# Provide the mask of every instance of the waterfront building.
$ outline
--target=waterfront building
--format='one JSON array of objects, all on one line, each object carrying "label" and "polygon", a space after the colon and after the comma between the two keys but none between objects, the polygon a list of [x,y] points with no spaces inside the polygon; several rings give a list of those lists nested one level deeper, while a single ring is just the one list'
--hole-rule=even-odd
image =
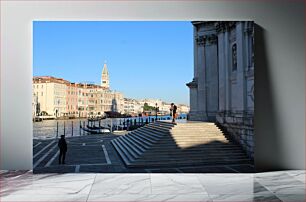
[{"label": "waterfront building", "polygon": [[77,92],[78,98],[78,114],[77,112],[78,117],[87,117],[88,115],[87,110],[88,112],[88,99],[87,84],[78,83],[77,85],[77,89],[78,93]]},{"label": "waterfront building", "polygon": [[45,114],[55,118],[60,117],[81,117],[100,116],[104,115],[104,112],[110,111],[122,113],[124,112],[124,102],[122,93],[110,90],[108,72],[106,64],[103,67],[101,85],[82,83],[73,83],[63,79],[50,76],[43,76],[33,77],[33,98],[32,105],[33,115],[38,114],[40,115]]},{"label": "waterfront building", "polygon": [[40,77],[34,77],[33,80],[33,96],[36,96],[37,98],[40,109],[40,113],[43,114],[47,114],[56,117],[64,116],[67,115],[66,100],[67,85],[69,82],[63,79],[47,76],[44,76]]},{"label": "waterfront building", "polygon": [[188,108],[190,107],[184,104],[179,104],[178,103],[177,108],[178,113],[186,114],[189,113],[190,108]]},{"label": "waterfront building", "polygon": [[[145,99],[139,100],[128,98],[124,98],[124,113],[127,114],[132,115],[136,115],[144,112],[143,109],[145,103],[147,103],[149,107],[150,106],[155,108],[157,102],[157,106],[159,110],[158,113],[159,114],[169,114],[170,112],[171,103],[168,103],[163,101],[159,99]],[[177,104],[177,112],[180,113],[189,113],[189,108],[187,105],[181,104]]]},{"label": "waterfront building", "polygon": [[124,98],[124,113],[126,114],[133,115],[137,115],[142,113],[143,111],[143,105],[137,100],[136,99]]},{"label": "waterfront building", "polygon": [[32,102],[32,117],[34,117],[38,114],[40,113],[40,108],[38,102],[38,95],[34,92],[33,91]]},{"label": "waterfront building", "polygon": [[254,140],[253,142],[254,131],[254,53],[253,49],[254,45],[254,27],[253,22],[211,22],[193,22],[194,30],[194,76],[192,81],[186,85],[190,88],[190,112],[189,116],[190,120],[205,121],[215,122],[224,128],[235,140],[241,144],[250,157],[253,157],[254,152]]},{"label": "waterfront building", "polygon": [[75,83],[68,83],[67,86],[67,93],[66,100],[67,110],[68,116],[75,117],[73,116],[78,116],[78,85]]},{"label": "waterfront building", "polygon": [[162,102],[162,104],[163,105],[159,106],[159,112],[163,114],[169,114],[170,113],[171,103]]}]

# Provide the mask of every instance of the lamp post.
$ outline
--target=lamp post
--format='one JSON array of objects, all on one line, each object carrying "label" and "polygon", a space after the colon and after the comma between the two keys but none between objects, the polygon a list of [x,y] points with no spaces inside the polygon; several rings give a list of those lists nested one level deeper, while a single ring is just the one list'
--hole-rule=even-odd
[{"label": "lamp post", "polygon": [[154,105],[156,106],[155,110],[156,108],[155,121],[156,123],[157,119],[157,112],[158,110],[157,103]]}]

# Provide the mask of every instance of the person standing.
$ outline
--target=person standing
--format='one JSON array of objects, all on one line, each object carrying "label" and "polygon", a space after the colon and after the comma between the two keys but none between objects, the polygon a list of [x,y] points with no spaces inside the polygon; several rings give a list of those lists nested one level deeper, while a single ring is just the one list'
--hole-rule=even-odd
[{"label": "person standing", "polygon": [[67,150],[67,144],[65,138],[64,134],[63,136],[62,134],[61,137],[58,143],[58,146],[60,150],[59,159],[59,164],[65,164],[65,158]]},{"label": "person standing", "polygon": [[171,103],[170,111],[170,115],[172,115],[172,123],[175,123],[176,116],[177,110],[177,106],[173,103]]}]

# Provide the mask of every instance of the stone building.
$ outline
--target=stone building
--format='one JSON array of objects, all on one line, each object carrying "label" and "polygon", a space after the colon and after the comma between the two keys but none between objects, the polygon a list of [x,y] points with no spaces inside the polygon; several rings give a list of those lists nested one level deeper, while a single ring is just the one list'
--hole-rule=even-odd
[{"label": "stone building", "polygon": [[254,144],[253,140],[254,132],[254,45],[254,23],[249,21],[237,22],[226,21],[224,22],[217,22],[209,21],[207,22],[192,22],[194,29],[194,78],[190,83],[186,84],[190,89],[190,112],[189,116],[190,120],[206,121],[215,122],[225,129],[235,140],[241,144],[251,158],[254,154]]},{"label": "stone building", "polygon": [[67,92],[67,86],[69,82],[63,79],[47,76],[44,76],[40,77],[34,77],[33,80],[33,96],[36,96],[37,102],[40,108],[40,113],[43,114],[48,114],[55,117],[58,117],[67,115],[67,102],[66,98]]},{"label": "stone building", "polygon": [[[111,111],[123,113],[124,109],[124,102],[122,93],[110,90],[108,72],[106,64],[104,64],[101,77],[101,85],[81,83],[73,83],[63,79],[50,76],[33,77],[33,102],[32,100],[33,117],[37,114],[41,116],[41,112],[53,117],[64,117],[62,116],[77,117],[102,116],[107,111]],[[37,113],[37,109],[39,109],[39,113]]]},{"label": "stone building", "polygon": [[138,100],[129,98],[124,98],[124,113],[129,115],[133,115],[135,116],[142,113],[143,111],[143,106]]}]

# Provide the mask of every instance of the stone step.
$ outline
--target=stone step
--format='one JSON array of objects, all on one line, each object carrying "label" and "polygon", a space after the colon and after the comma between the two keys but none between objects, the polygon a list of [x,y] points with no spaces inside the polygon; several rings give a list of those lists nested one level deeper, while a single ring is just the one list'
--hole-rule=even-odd
[{"label": "stone step", "polygon": [[[210,140],[209,142],[188,142],[190,143],[186,142],[176,142],[176,146],[179,147],[198,147],[202,145],[209,144]],[[225,141],[222,143],[226,144],[229,143]],[[163,144],[164,147],[166,144]]]},{"label": "stone step", "polygon": [[164,139],[168,138],[169,139],[180,139],[184,140],[182,139],[193,140],[201,140],[205,139],[209,140],[213,139],[211,140],[215,139],[217,140],[220,139],[227,139],[227,137],[221,135],[215,136],[199,136],[201,135],[197,136],[184,136],[168,135],[164,137]]},{"label": "stone step", "polygon": [[213,142],[217,141],[221,143],[226,144],[230,143],[230,141],[228,140],[200,140],[196,141],[188,140],[180,140],[170,139],[172,140],[168,139],[170,140],[162,140],[158,143],[160,144],[164,144],[162,145],[168,146],[168,145],[170,146],[174,144],[177,146],[180,145],[180,146],[185,145],[202,145],[209,144]]},{"label": "stone step", "polygon": [[[245,155],[236,155],[234,156],[185,156],[187,157],[181,156],[171,156],[167,157],[159,156],[157,162],[162,162],[179,161],[187,161],[185,160],[192,161],[205,161],[203,160],[210,161],[216,161],[232,159],[242,159],[246,158]],[[150,156],[143,156],[141,159],[142,162],[146,161],[151,162],[154,157]],[[137,162],[137,161],[138,160],[134,161]]]},{"label": "stone step", "polygon": [[168,130],[161,130],[157,128],[149,127],[145,127],[141,129],[145,130],[157,133],[158,134],[170,134],[171,130],[172,129]]},{"label": "stone step", "polygon": [[139,141],[140,141],[145,145],[149,146],[149,147],[154,143],[151,141],[147,141],[147,139],[142,137],[138,134],[134,133],[132,133],[131,132],[130,137],[132,137],[138,140]]},{"label": "stone step", "polygon": [[172,135],[166,135],[162,138],[178,139],[189,139],[193,140],[200,139],[218,139],[223,138],[227,139],[229,137],[222,135],[200,135],[196,136],[194,135],[190,136],[184,135],[186,136],[182,135],[174,135],[170,134]]},{"label": "stone step", "polygon": [[156,126],[160,126],[166,128],[171,128],[176,126],[176,124],[170,124],[166,122],[156,122],[152,123],[146,125],[150,126],[151,125]]},{"label": "stone step", "polygon": [[135,158],[139,157],[138,156],[142,155],[144,151],[142,147],[142,149],[139,149],[140,146],[139,146],[133,142],[132,143],[128,137],[120,136],[122,137],[117,138],[119,139],[125,143],[126,145],[127,146],[134,152],[136,153],[136,157]]},{"label": "stone step", "polygon": [[[241,147],[237,145],[221,145],[223,146],[215,145],[206,145],[204,146],[200,146],[188,148],[188,150],[200,150],[211,149],[220,150],[241,149]],[[161,152],[164,148],[166,150],[177,149],[183,150],[176,145],[163,145],[159,144],[161,145],[153,145],[149,148],[153,150],[155,150],[159,149]]]},{"label": "stone step", "polygon": [[185,129],[202,129],[219,130],[221,129],[216,126],[208,126],[202,125],[204,126],[174,126],[173,129],[178,129],[176,130]]},{"label": "stone step", "polygon": [[131,144],[135,147],[140,151],[143,153],[148,147],[147,148],[143,146],[143,144],[137,140],[136,140],[132,138],[130,138],[132,137],[128,135],[124,137],[126,138],[125,139],[131,143],[129,144]]},{"label": "stone step", "polygon": [[121,138],[118,138],[116,139],[118,144],[120,144],[121,147],[122,145],[122,151],[126,154],[130,155],[132,158],[130,159],[136,159],[139,155],[136,154],[135,150],[130,147],[125,140]]},{"label": "stone step", "polygon": [[158,139],[151,136],[149,135],[151,134],[143,133],[142,133],[138,131],[133,131],[132,134],[139,137],[140,138],[146,140],[146,141],[151,143],[151,144],[156,142]]},{"label": "stone step", "polygon": [[161,137],[165,135],[166,134],[171,134],[169,132],[167,133],[155,130],[151,128],[143,128],[140,130],[138,131],[143,131],[151,133],[154,135],[155,135],[160,138]]},{"label": "stone step", "polygon": [[149,124],[147,125],[160,126],[158,127],[168,128],[172,128],[178,126],[176,125],[166,123],[158,122],[154,122],[156,123]]},{"label": "stone step", "polygon": [[148,151],[142,155],[142,158],[150,157],[150,158],[158,156],[160,159],[164,158],[168,158],[174,157],[172,158],[179,157],[188,157],[192,158],[193,157],[197,158],[206,157],[223,157],[240,156],[244,156],[244,158],[246,154],[244,152],[240,151],[228,153],[220,152],[211,153],[205,152],[197,152],[197,151],[185,153],[175,152],[177,153],[171,152],[150,152]]},{"label": "stone step", "polygon": [[117,141],[117,137],[116,139],[111,140],[111,142],[115,149],[119,154],[119,155],[123,161],[126,166],[131,166],[131,161],[134,161],[134,159],[126,153],[125,154],[125,150],[122,147]]},{"label": "stone step", "polygon": [[206,140],[214,141],[223,140],[229,140],[229,138],[224,136],[212,136],[204,137],[206,136],[192,137],[176,136],[166,136],[162,138],[162,139],[166,141],[167,140],[173,141],[176,140],[185,140],[189,141]]},{"label": "stone step", "polygon": [[185,132],[191,133],[195,133],[193,134],[200,133],[224,133],[220,130],[216,130],[206,129],[171,129],[171,131],[170,129],[171,133],[187,133]]},{"label": "stone step", "polygon": [[164,139],[178,139],[185,140],[183,139],[190,140],[212,140],[216,139],[214,140],[223,139],[227,139],[227,137],[223,136],[219,135],[221,136],[176,136],[172,135],[170,136],[165,136]]},{"label": "stone step", "polygon": [[137,139],[139,138],[132,136],[134,135],[129,135],[128,138],[129,138],[133,141],[139,145],[141,145],[141,147],[143,147],[146,151],[149,147],[150,149],[150,146],[153,144],[149,144],[146,142],[142,140],[144,139]]},{"label": "stone step", "polygon": [[243,164],[251,164],[251,162],[250,160],[246,158],[241,158],[243,159],[236,159],[222,160],[218,160],[214,159],[212,160],[208,160],[188,161],[189,160],[181,161],[176,161],[178,160],[172,161],[167,161],[163,162],[155,161],[142,161],[138,160],[127,166],[130,167],[147,167],[151,168],[167,167],[189,166],[193,166],[218,165],[224,165]]},{"label": "stone step", "polygon": [[187,123],[176,123],[177,126],[188,126],[186,127],[191,126],[216,126],[216,124],[212,122],[201,122],[195,123],[189,122]]},{"label": "stone step", "polygon": [[174,127],[176,125],[170,125],[166,124],[165,126],[165,124],[157,123],[151,123],[153,124],[149,124],[145,125],[150,127],[151,126],[155,127],[153,126],[162,127],[166,129],[170,129]]},{"label": "stone step", "polygon": [[141,135],[139,136],[145,136],[153,140],[157,141],[161,139],[162,138],[162,134],[158,134],[148,130],[144,129],[141,130],[138,130],[133,132]]},{"label": "stone step", "polygon": [[129,167],[158,167],[181,166],[206,165],[229,164],[249,163],[250,161],[240,146],[230,141],[214,123],[173,124],[169,122],[156,122],[154,123],[150,123],[119,138],[112,140],[112,143],[125,163]]}]

